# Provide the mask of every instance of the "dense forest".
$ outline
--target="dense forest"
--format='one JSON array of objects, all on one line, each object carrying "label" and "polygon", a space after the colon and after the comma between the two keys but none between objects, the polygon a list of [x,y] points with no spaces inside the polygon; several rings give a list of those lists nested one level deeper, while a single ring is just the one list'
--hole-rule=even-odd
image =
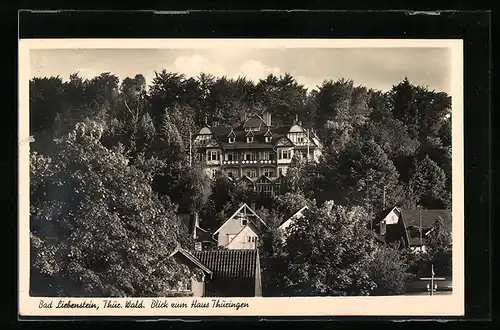
[{"label": "dense forest", "polygon": [[[169,288],[189,271],[168,260],[167,255],[179,244],[188,246],[193,243],[179,215],[198,211],[204,228],[214,230],[243,202],[257,197],[243,186],[236,185],[222,175],[212,181],[204,175],[199,164],[190,164],[188,157],[189,137],[203,125],[233,125],[238,123],[241,111],[254,112],[270,111],[276,125],[290,124],[297,115],[304,125],[315,128],[323,142],[323,157],[317,164],[303,163],[295,158],[283,186],[282,194],[272,199],[257,198],[258,212],[274,227],[304,204],[312,207],[305,220],[298,222],[284,246],[276,236],[261,246],[268,287],[280,288],[279,294],[345,295],[374,293],[377,287],[387,287],[386,293],[401,292],[407,273],[409,257],[394,250],[378,248],[361,228],[377,213],[389,206],[397,205],[406,208],[442,209],[451,207],[451,97],[444,93],[413,85],[407,78],[386,92],[355,85],[351,80],[326,80],[314,90],[307,90],[289,74],[278,76],[271,75],[255,83],[242,77],[237,79],[201,74],[197,77],[162,71],[157,73],[149,86],[141,74],[121,80],[110,72],[85,80],[75,73],[65,81],[59,77],[35,77],[30,82],[30,133],[34,139],[30,151],[32,294],[59,295],[155,296],[168,294]],[[449,246],[449,235],[435,230],[436,244],[427,257],[438,258]],[[318,263],[318,268],[303,265],[303,260],[316,260],[327,258],[331,264]],[[293,241],[301,243],[309,252],[303,253]],[[328,258],[335,251],[343,251],[335,258]],[[271,282],[278,277],[282,282]]]}]

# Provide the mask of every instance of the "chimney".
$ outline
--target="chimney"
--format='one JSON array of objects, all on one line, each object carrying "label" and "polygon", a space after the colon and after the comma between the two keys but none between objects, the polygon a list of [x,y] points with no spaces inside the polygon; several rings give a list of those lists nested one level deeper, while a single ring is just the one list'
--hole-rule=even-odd
[{"label": "chimney", "polygon": [[196,232],[196,228],[199,227],[199,222],[198,213],[196,212],[195,211],[192,215],[192,225],[191,223],[192,229],[191,227],[193,238],[196,239],[197,237]]},{"label": "chimney", "polygon": [[271,113],[267,111],[266,111],[264,116],[265,122],[268,127],[270,127],[272,123],[271,122]]},{"label": "chimney", "polygon": [[246,112],[244,111],[240,111],[240,121],[243,123],[247,118]]},{"label": "chimney", "polygon": [[384,220],[383,219],[380,223],[380,235],[385,235],[386,233],[386,221]]}]

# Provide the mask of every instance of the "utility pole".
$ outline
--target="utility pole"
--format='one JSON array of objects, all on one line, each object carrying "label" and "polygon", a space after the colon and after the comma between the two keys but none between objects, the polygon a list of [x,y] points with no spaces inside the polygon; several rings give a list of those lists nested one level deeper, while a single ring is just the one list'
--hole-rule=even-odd
[{"label": "utility pole", "polygon": [[420,208],[418,211],[419,233],[420,242],[421,250],[423,245],[422,229],[421,212]]},{"label": "utility pole", "polygon": [[383,189],[383,208],[385,211],[386,205],[386,187],[384,184]]},{"label": "utility pole", "polygon": [[310,155],[309,156],[310,152],[309,141],[310,136],[309,131],[311,130],[307,129],[307,162],[309,161]]},{"label": "utility pole", "polygon": [[192,134],[190,129],[189,134],[189,167],[192,167]]},{"label": "utility pole", "polygon": [[431,296],[433,296],[433,293],[437,291],[437,285],[434,284],[434,281],[437,280],[444,280],[444,278],[440,278],[436,279],[435,276],[434,267],[433,269],[433,264],[431,264],[431,276],[430,278],[426,278],[424,279],[430,280],[430,287],[428,283],[427,285],[427,289],[430,293]]}]

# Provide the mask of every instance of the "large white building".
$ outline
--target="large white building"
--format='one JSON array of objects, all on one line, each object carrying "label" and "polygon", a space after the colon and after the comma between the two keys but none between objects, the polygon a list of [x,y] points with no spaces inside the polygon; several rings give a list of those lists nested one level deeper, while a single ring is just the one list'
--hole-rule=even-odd
[{"label": "large white building", "polygon": [[280,177],[285,175],[294,155],[298,155],[308,161],[317,161],[321,154],[322,145],[314,129],[307,129],[303,127],[297,117],[292,126],[272,126],[271,114],[266,112],[262,116],[255,114],[241,118],[242,123],[234,126],[221,126],[211,127],[207,125],[201,129],[193,138],[193,157],[202,162],[208,175],[214,177],[219,170],[233,180],[243,180],[257,191],[272,196],[280,182]]}]

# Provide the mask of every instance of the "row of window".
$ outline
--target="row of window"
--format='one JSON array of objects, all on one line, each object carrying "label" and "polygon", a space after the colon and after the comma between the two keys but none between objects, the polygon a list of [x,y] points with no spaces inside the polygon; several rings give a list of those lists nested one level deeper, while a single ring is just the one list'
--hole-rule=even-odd
[{"label": "row of window", "polygon": [[[243,175],[245,175],[251,178],[255,178],[259,175],[256,173],[258,173],[257,169],[253,168],[247,168],[242,171]],[[229,169],[226,171],[226,175],[231,178],[235,178],[239,177],[239,170],[237,169]],[[263,171],[263,175],[266,177],[275,177],[276,173],[275,169],[269,168],[265,168]]]},{"label": "row of window", "polygon": [[[250,136],[248,137],[246,137],[246,142],[249,143],[253,143],[254,141],[254,137]],[[228,141],[230,144],[235,143],[235,137],[230,137],[229,136]],[[266,143],[270,143],[272,141],[272,137],[265,137],[265,141]]]},{"label": "row of window", "polygon": [[[274,161],[276,156],[274,152],[260,152],[257,160],[257,152],[245,152],[240,155],[237,152],[230,152],[224,154],[224,161],[236,161],[240,160],[240,156],[242,161],[246,161],[267,160]],[[207,154],[207,161],[220,161],[221,156],[221,152],[217,151],[209,151]],[[281,150],[278,154],[278,159],[281,160],[292,159],[292,150]],[[195,156],[197,160],[203,160],[204,158],[202,153],[197,153]],[[302,152],[303,157],[307,158],[307,152]]]},{"label": "row of window", "polygon": [[[251,178],[255,178],[259,176],[257,174],[258,172],[256,168],[247,168],[242,171],[242,175],[245,175]],[[276,172],[274,168],[264,168],[263,172],[263,176],[271,178],[276,177]],[[239,176],[239,169],[229,169],[227,170],[226,171],[226,175],[231,178],[238,178]],[[285,174],[285,170],[282,168],[278,168],[278,176],[286,175]],[[214,168],[216,169],[212,169],[211,175],[213,179],[214,178],[219,170],[220,169]]]}]

